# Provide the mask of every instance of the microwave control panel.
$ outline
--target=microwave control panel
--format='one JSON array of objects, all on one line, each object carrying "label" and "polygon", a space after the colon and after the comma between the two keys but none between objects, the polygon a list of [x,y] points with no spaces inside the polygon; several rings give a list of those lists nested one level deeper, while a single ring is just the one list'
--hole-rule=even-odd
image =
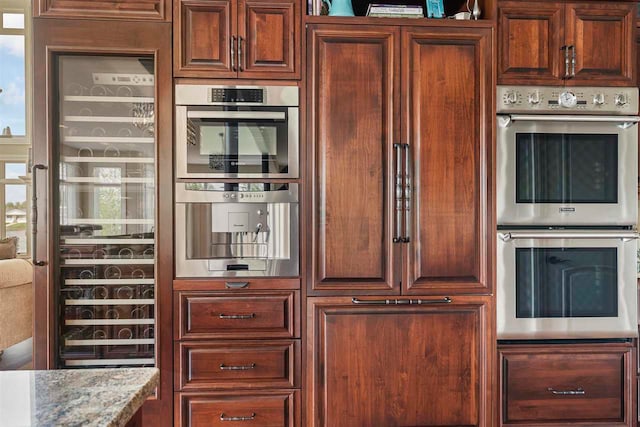
[{"label": "microwave control panel", "polygon": [[526,113],[575,114],[595,114],[638,115],[638,88],[598,87],[551,87],[517,86],[497,86],[497,113],[513,113],[517,112]]}]

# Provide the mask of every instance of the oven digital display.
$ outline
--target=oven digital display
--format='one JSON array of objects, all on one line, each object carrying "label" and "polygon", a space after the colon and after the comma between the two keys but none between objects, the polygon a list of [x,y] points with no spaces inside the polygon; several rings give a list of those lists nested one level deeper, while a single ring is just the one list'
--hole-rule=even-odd
[{"label": "oven digital display", "polygon": [[263,89],[253,89],[231,88],[213,88],[211,91],[211,102],[229,102],[264,103],[264,93]]}]

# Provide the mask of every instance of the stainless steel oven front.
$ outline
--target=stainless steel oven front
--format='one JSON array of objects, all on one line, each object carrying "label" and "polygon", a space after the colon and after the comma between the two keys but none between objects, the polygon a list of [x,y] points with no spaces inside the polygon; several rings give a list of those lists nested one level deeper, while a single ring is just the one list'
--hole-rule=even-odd
[{"label": "stainless steel oven front", "polygon": [[628,338],[638,336],[636,271],[637,233],[629,230],[514,230],[498,232],[497,245],[497,308],[497,333],[499,339],[563,339],[586,338]]},{"label": "stainless steel oven front", "polygon": [[176,156],[176,178],[281,178],[290,179],[299,177],[299,91],[297,86],[221,86],[180,84],[175,86]]},{"label": "stainless steel oven front", "polygon": [[498,91],[497,142],[497,200],[498,222],[501,226],[562,225],[587,226],[631,226],[637,222],[638,89],[634,88],[576,88],[569,90],[545,87],[513,87],[499,86]]}]

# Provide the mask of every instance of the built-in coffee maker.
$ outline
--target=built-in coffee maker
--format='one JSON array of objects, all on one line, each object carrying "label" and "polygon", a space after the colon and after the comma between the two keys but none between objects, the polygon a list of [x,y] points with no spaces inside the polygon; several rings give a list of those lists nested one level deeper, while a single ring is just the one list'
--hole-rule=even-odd
[{"label": "built-in coffee maker", "polygon": [[222,182],[177,182],[176,187],[176,277],[237,277],[260,276],[298,276],[299,270],[298,223],[299,219],[298,184],[292,183]]}]

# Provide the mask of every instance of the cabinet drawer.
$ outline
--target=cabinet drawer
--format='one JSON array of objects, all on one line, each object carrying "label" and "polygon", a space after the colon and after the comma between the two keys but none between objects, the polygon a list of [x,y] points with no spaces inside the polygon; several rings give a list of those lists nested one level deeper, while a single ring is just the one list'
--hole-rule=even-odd
[{"label": "cabinet drawer", "polygon": [[179,292],[176,298],[177,310],[179,314],[177,339],[208,338],[290,338],[299,336],[299,326],[296,320],[299,312],[299,296],[298,291],[280,292],[271,291],[262,293],[247,293],[240,296],[236,294],[224,293]]},{"label": "cabinet drawer", "polygon": [[179,362],[180,370],[176,371],[175,386],[184,391],[211,388],[293,388],[299,386],[299,363],[300,345],[299,340],[277,340],[272,341],[212,342],[183,342],[176,345],[175,360]]},{"label": "cabinet drawer", "polygon": [[503,425],[532,425],[589,423],[589,425],[600,423],[607,426],[626,425],[630,422],[631,388],[631,349],[627,347],[614,348],[593,346],[588,348],[573,349],[562,346],[549,345],[524,351],[501,350],[503,403]]},{"label": "cabinet drawer", "polygon": [[264,392],[248,394],[227,393],[223,394],[215,393],[208,394],[198,393],[176,393],[175,425],[186,427],[212,427],[233,425],[234,426],[291,427],[299,424],[299,391],[285,391],[283,392]]}]

